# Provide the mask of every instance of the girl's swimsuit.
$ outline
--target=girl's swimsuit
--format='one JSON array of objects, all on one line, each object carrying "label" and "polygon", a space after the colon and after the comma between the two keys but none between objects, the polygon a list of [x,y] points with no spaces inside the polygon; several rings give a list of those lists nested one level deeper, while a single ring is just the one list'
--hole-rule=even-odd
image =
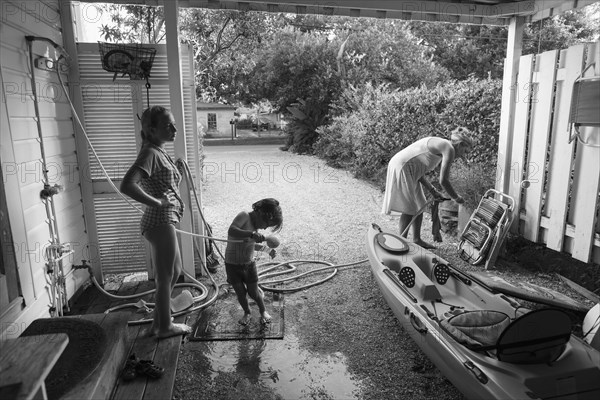
[{"label": "girl's swimsuit", "polygon": [[146,172],[147,178],[142,179],[140,185],[143,190],[150,195],[159,199],[170,193],[174,195],[177,201],[173,204],[163,207],[154,207],[146,206],[145,211],[140,222],[140,226],[142,234],[148,230],[160,225],[167,224],[175,224],[179,223],[183,215],[184,205],[180,195],[178,187],[181,180],[181,175],[175,164],[169,155],[160,147],[150,143],[145,142],[140,151],[134,165]]}]

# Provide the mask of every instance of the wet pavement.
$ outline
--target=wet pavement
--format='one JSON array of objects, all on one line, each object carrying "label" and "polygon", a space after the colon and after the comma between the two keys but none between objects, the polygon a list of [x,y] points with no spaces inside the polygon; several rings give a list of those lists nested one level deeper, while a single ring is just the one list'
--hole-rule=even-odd
[{"label": "wet pavement", "polygon": [[[220,374],[230,374],[236,376],[236,381],[246,380],[248,385],[244,392],[247,399],[260,399],[264,398],[253,386],[267,388],[275,399],[357,399],[361,397],[359,384],[349,371],[345,355],[341,351],[328,354],[318,351],[309,351],[298,336],[309,332],[298,332],[298,327],[294,320],[305,311],[306,301],[301,295],[284,295],[285,332],[282,339],[248,339],[242,334],[236,339],[205,341],[186,341],[182,347],[182,352],[188,355],[193,355],[193,363],[203,372],[197,375],[198,379],[207,379],[217,382]],[[203,313],[209,314],[217,321],[222,304],[218,301]],[[253,322],[257,323],[256,305],[252,301],[250,305],[255,313]],[[222,399],[239,398],[235,395],[222,393]],[[235,324],[241,314],[240,308],[231,323]],[[195,320],[189,320],[190,325],[201,321],[201,315]],[[212,396],[201,396],[196,398],[216,398]],[[224,314],[230,314],[227,309]]]},{"label": "wet pavement", "polygon": [[[359,388],[348,371],[345,356],[340,352],[330,355],[324,355],[301,348],[297,334],[289,322],[283,339],[250,339],[189,342],[185,344],[187,350],[201,353],[208,363],[211,379],[215,379],[219,373],[234,373],[247,379],[250,383],[264,385],[285,399],[313,398],[315,393],[321,392],[334,399],[350,399],[359,397]],[[291,308],[299,306],[287,304],[285,310],[294,312]]]}]

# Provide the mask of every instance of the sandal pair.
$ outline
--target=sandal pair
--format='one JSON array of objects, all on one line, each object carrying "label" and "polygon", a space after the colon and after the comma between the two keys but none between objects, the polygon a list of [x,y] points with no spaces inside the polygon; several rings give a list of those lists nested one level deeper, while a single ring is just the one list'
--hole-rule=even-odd
[{"label": "sandal pair", "polygon": [[153,379],[157,379],[161,377],[164,372],[164,368],[154,364],[152,360],[140,360],[136,368],[136,372],[141,375],[143,374],[148,377]]},{"label": "sandal pair", "polygon": [[136,372],[136,368],[139,362],[133,353],[126,361],[126,362],[121,374],[123,380],[127,381],[131,381],[132,380],[136,377],[137,373]]},{"label": "sandal pair", "polygon": [[141,360],[136,357],[133,353],[127,360],[124,367],[121,375],[124,381],[131,381],[139,375],[141,376],[145,376],[152,379],[157,379],[161,377],[164,372],[164,368],[154,364],[152,360]]}]

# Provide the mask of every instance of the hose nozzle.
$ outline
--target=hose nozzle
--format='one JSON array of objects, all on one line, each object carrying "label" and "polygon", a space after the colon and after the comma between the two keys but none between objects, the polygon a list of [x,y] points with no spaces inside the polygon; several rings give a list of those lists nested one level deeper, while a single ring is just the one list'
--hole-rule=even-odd
[{"label": "hose nozzle", "polygon": [[269,248],[277,248],[280,244],[280,240],[275,236],[267,236],[265,239],[266,243]]}]

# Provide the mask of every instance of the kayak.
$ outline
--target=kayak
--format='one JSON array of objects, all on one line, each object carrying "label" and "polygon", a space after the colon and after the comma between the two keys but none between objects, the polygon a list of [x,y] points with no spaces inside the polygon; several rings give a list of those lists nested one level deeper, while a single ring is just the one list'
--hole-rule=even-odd
[{"label": "kayak", "polygon": [[469,399],[600,399],[600,352],[572,334],[571,319],[567,313],[555,307],[531,311],[512,298],[489,287],[485,283],[453,266],[435,254],[392,233],[383,231],[378,225],[372,223],[367,232],[367,251],[373,275],[385,300],[405,330],[445,376]]}]

